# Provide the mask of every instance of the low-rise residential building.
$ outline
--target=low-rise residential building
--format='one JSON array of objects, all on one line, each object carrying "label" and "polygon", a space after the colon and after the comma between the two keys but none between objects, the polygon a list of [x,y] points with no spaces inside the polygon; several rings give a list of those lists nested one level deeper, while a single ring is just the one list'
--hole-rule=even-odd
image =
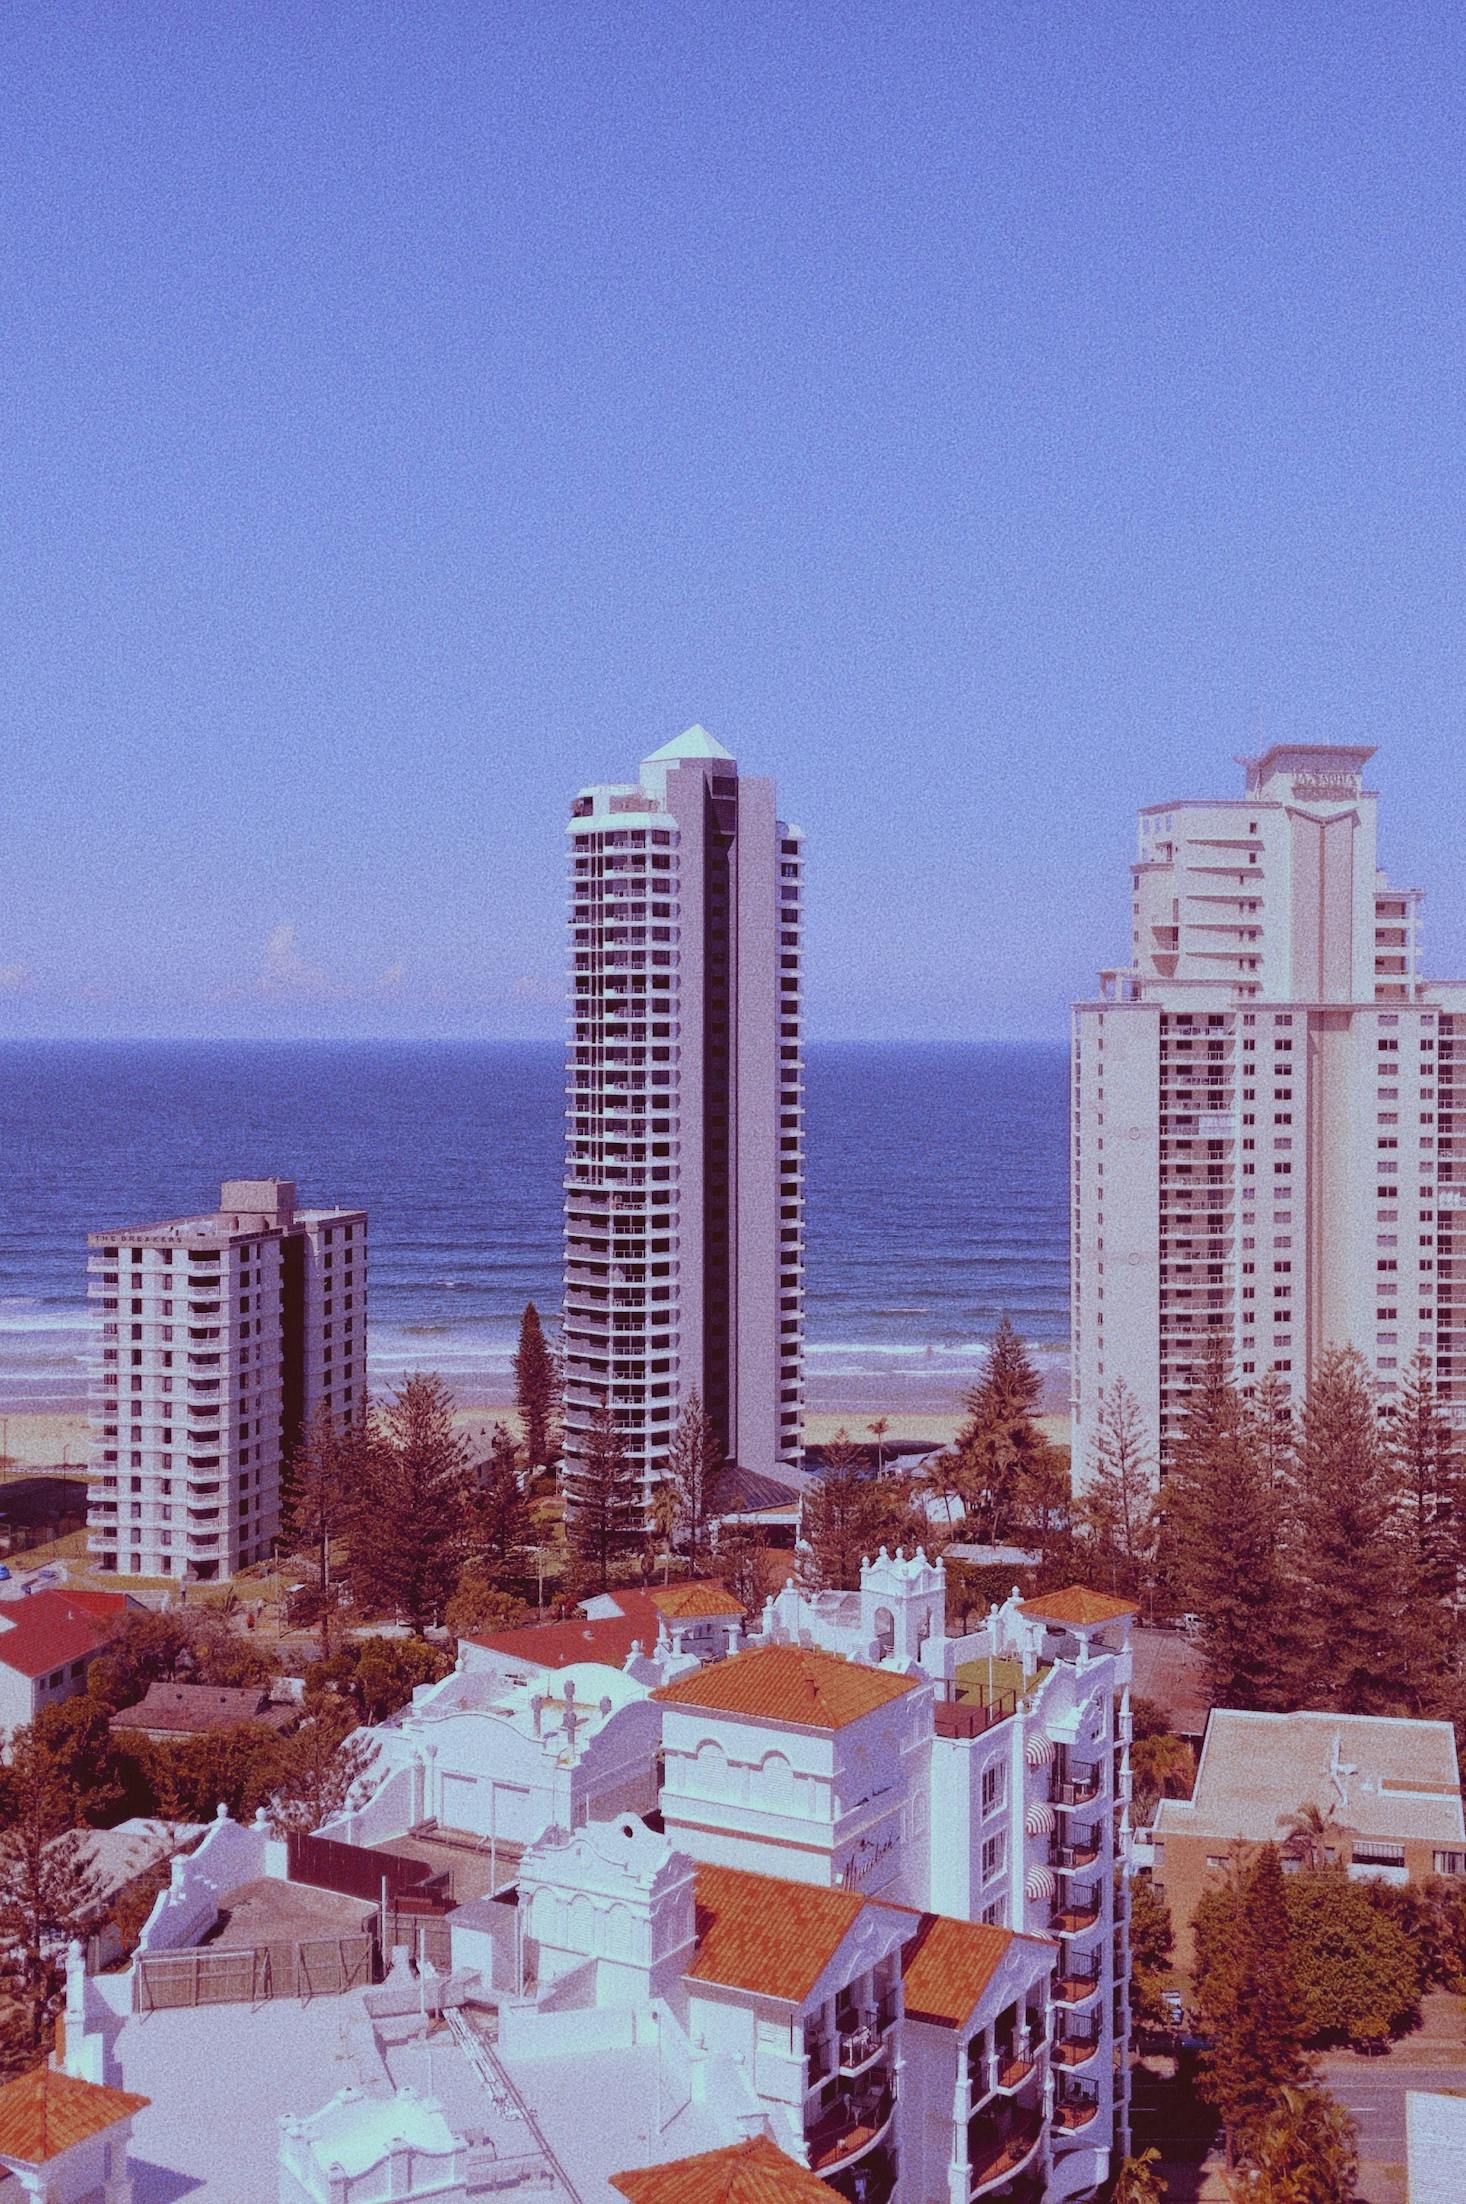
[{"label": "low-rise residential building", "polygon": [[251,1722],[282,1731],[292,1725],[299,1715],[297,1706],[273,1701],[267,1688],[256,1686],[225,1687],[185,1682],[156,1680],[150,1684],[142,1700],[111,1715],[108,1729],[122,1744],[137,1739],[160,1741],[205,1735]]},{"label": "low-rise residential building", "polygon": [[90,1663],[116,1640],[134,1603],[121,1594],[55,1587],[24,1591],[0,1599],[0,1745],[17,1728],[29,1723],[45,1707],[60,1702],[85,1689]]},{"label": "low-rise residential building", "polygon": [[[1191,1925],[1199,1899],[1224,1875],[1239,1844],[1285,1843],[1290,1865],[1317,1851],[1319,1862],[1341,1865],[1351,1877],[1403,1882],[1436,1874],[1466,1875],[1466,1836],[1455,1735],[1450,1723],[1401,1717],[1352,1716],[1320,1711],[1277,1713],[1214,1709],[1209,1716],[1192,1797],[1160,1801],[1148,1840],[1137,1846],[1137,1864],[1149,1865],[1168,1902],[1177,1938],[1176,1964],[1188,1969],[1193,1959]],[[1288,1843],[1290,1823],[1311,1808],[1310,1829]]]}]

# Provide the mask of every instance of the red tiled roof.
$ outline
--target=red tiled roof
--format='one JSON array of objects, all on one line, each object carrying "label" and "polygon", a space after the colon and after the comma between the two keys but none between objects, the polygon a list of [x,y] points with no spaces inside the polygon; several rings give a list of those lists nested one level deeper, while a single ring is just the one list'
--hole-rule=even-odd
[{"label": "red tiled roof", "polygon": [[958,2028],[970,2017],[1016,1936],[1013,1930],[924,1913],[911,1943],[906,1948],[903,1964],[905,2011],[911,2017]]},{"label": "red tiled roof", "polygon": [[730,1868],[702,1865],[695,1871],[697,1954],[688,1976],[799,2003],[805,2000],[867,1902],[860,1894]]},{"label": "red tiled roof", "polygon": [[[55,1587],[0,1601],[0,1663],[32,1679],[99,1651],[118,1636],[127,1606],[125,1596],[75,1593]],[[107,1598],[110,1606],[99,1612],[97,1602]]]},{"label": "red tiled roof", "polygon": [[1138,1613],[1138,1602],[1113,1597],[1078,1585],[1073,1585],[1052,1593],[1037,1596],[1021,1603],[1020,1612],[1070,1626],[1094,1627]]},{"label": "red tiled roof", "polygon": [[146,2107],[151,2101],[144,2096],[96,2084],[42,2065],[0,2087],[0,2154],[30,2165],[40,2165]]},{"label": "red tiled roof", "polygon": [[739,1617],[745,1612],[742,1604],[718,1581],[690,1581],[653,1590],[647,1595],[654,1608],[669,1619],[686,1620],[704,1617]]},{"label": "red tiled roof", "polygon": [[742,1652],[661,1687],[651,1695],[658,1700],[818,1729],[839,1729],[916,1688],[920,1679],[847,1661],[817,1649],[771,1645]]},{"label": "red tiled roof", "polygon": [[653,1650],[658,1636],[659,1615],[646,1594],[617,1592],[614,1596],[623,1611],[621,1615],[592,1621],[581,1617],[565,1622],[527,1625],[514,1630],[470,1635],[466,1641],[534,1666],[558,1669],[581,1663],[594,1663],[622,1669],[636,1641],[647,1654]]},{"label": "red tiled roof", "polygon": [[144,1603],[135,1601],[128,1594],[81,1587],[65,1587],[65,1596],[73,1605],[102,1619],[123,1618],[129,1611],[144,1612]]},{"label": "red tiled roof", "polygon": [[739,2144],[658,2165],[611,2175],[611,2186],[635,2204],[829,2204],[834,2193],[826,2182],[788,2156],[765,2134]]}]

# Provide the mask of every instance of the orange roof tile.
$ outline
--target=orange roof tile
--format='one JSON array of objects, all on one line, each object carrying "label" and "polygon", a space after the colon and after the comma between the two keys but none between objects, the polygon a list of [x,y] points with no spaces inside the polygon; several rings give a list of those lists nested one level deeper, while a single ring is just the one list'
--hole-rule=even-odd
[{"label": "orange roof tile", "polygon": [[825,2182],[785,2154],[766,2134],[738,2144],[659,2165],[612,2175],[611,2186],[635,2204],[829,2204],[833,2193]]},{"label": "orange roof tile", "polygon": [[924,1913],[912,1942],[906,1948],[903,1965],[905,2011],[911,2017],[954,2027],[960,2026],[974,2010],[1015,1937],[1012,1930]]},{"label": "orange roof tile", "polygon": [[0,2156],[37,2166],[144,2109],[151,2101],[144,2096],[92,2083],[43,2065],[0,2087]]},{"label": "orange roof tile", "polygon": [[659,1700],[818,1729],[837,1729],[870,1713],[915,1688],[920,1679],[847,1661],[819,1650],[787,1646],[768,1646],[739,1653],[659,1688],[652,1696]]},{"label": "orange roof tile", "polygon": [[867,1902],[858,1894],[735,1869],[704,1865],[696,1868],[697,1957],[688,1972],[690,1977],[800,2003],[806,1998]]},{"label": "orange roof tile", "polygon": [[745,1611],[742,1605],[719,1581],[695,1581],[652,1590],[649,1597],[659,1612],[671,1619],[694,1619],[702,1617],[740,1617]]},{"label": "orange roof tile", "polygon": [[1076,1584],[1055,1592],[1038,1596],[1022,1602],[1020,1612],[1075,1627],[1094,1627],[1138,1613],[1138,1602],[1116,1598]]}]

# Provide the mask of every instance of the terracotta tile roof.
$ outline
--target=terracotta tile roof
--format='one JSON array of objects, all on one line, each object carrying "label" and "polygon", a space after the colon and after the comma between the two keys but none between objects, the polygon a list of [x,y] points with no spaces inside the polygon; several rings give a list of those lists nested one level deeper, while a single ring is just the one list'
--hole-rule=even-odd
[{"label": "terracotta tile roof", "polygon": [[969,2018],[1015,1938],[1015,1932],[1002,1928],[923,1913],[911,1943],[906,1948],[903,1961],[905,2011],[911,2017],[957,2028]]},{"label": "terracotta tile roof", "polygon": [[1046,1620],[1077,1627],[1094,1627],[1138,1613],[1138,1602],[1116,1598],[1076,1584],[1055,1592],[1037,1596],[1021,1603],[1021,1612]]},{"label": "terracotta tile roof", "polygon": [[738,2144],[659,2165],[612,2175],[610,2185],[634,2204],[830,2204],[833,2192],[828,2184],[789,2157],[766,2135]]},{"label": "terracotta tile roof", "polygon": [[0,2087],[0,2155],[37,2166],[144,2109],[151,2101],[144,2096],[92,2083],[43,2065]]},{"label": "terracotta tile roof", "polygon": [[688,1976],[802,2004],[867,1902],[860,1894],[728,1868],[703,1865],[695,1870],[697,1955]]},{"label": "terracotta tile roof", "polygon": [[648,1595],[653,1606],[669,1619],[685,1620],[703,1617],[739,1617],[745,1612],[743,1606],[719,1581],[684,1582],[654,1590]]},{"label": "terracotta tile roof", "polygon": [[744,1651],[659,1688],[652,1696],[658,1700],[819,1729],[837,1729],[868,1714],[917,1687],[918,1678],[848,1662],[824,1651],[790,1646],[768,1646]]},{"label": "terracotta tile roof", "polygon": [[[99,1651],[119,1634],[128,1604],[123,1595],[83,1595],[56,1588],[0,1600],[0,1663],[32,1679]],[[99,1612],[98,1601],[104,1598],[111,1604]]]}]

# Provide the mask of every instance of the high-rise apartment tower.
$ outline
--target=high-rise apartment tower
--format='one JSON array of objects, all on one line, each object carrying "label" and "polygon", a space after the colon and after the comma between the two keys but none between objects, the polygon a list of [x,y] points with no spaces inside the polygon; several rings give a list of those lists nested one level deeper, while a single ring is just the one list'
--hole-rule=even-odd
[{"label": "high-rise apartment tower", "polygon": [[1075,1006],[1072,1034],[1072,1332],[1075,1465],[1081,1481],[1093,1465],[1100,1398],[1122,1378],[1138,1401],[1149,1447],[1162,1469],[1208,1340],[1221,1336],[1244,1388],[1276,1369],[1297,1397],[1326,1348],[1351,1345],[1366,1358],[1388,1403],[1415,1352],[1424,1351],[1455,1421],[1466,1421],[1466,1118],[1466,982],[1427,982],[1418,965],[1419,890],[1394,887],[1376,865],[1377,796],[1363,785],[1369,747],[1278,745],[1247,761],[1241,795],[1154,804],[1140,811],[1129,964],[1102,974],[1100,999]]},{"label": "high-rise apartment tower", "polygon": [[356,1420],[366,1402],[366,1214],[346,1209],[296,1211],[292,1181],[236,1179],[221,1186],[219,1211],[160,1224],[89,1234],[88,1293],[93,1318],[92,1399],[93,1443],[89,1514],[90,1558],[103,1569],[197,1581],[220,1579],[267,1555],[280,1525],[281,1477],[302,1431],[323,1404],[341,1423]]},{"label": "high-rise apartment tower", "polygon": [[801,834],[776,818],[773,782],[740,775],[733,757],[696,726],[652,754],[634,784],[584,788],[569,821],[573,1005],[568,1061],[564,1327],[566,1463],[574,1475],[594,1409],[608,1399],[647,1492],[662,1475],[682,1410],[696,1388],[726,1460],[760,1472],[796,1458],[802,1442],[802,1287]]}]

